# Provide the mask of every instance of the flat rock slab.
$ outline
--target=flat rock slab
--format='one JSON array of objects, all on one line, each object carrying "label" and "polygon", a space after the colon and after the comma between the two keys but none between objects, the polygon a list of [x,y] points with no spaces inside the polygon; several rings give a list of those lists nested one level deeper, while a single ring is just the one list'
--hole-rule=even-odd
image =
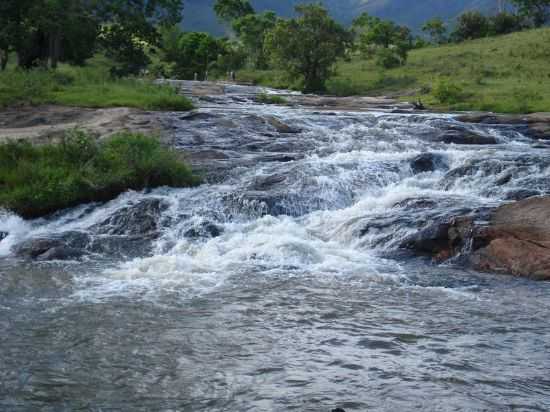
[{"label": "flat rock slab", "polygon": [[511,115],[478,112],[472,113],[463,114],[457,117],[457,120],[467,123],[501,124],[504,125],[523,125],[527,126],[528,134],[531,138],[546,140],[550,140],[550,113],[534,113],[526,115]]},{"label": "flat rock slab", "polygon": [[122,130],[137,133],[160,134],[163,128],[159,114],[130,108],[119,108],[97,109],[48,105],[40,106],[26,106],[11,108],[0,111],[0,143],[10,140],[27,139],[34,143],[46,143],[57,140],[69,130],[77,128],[87,131],[99,137],[107,137]]}]

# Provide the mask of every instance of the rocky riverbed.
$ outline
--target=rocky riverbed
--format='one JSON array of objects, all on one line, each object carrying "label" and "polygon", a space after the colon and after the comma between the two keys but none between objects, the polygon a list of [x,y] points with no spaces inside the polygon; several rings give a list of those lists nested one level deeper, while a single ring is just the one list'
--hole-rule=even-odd
[{"label": "rocky riverbed", "polygon": [[192,96],[199,109],[192,113],[158,113],[167,143],[181,151],[206,182],[200,187],[129,192],[108,203],[82,205],[38,220],[25,220],[8,213],[0,213],[0,386],[0,410],[90,410],[303,411],[487,410],[549,410],[550,282],[535,282],[547,278],[550,142],[530,133],[526,122],[467,121],[458,115],[423,112],[386,100],[377,108],[360,99],[340,105],[337,99],[287,95],[288,106],[259,105],[254,96],[271,90],[236,85],[205,85],[186,82],[174,85]]}]

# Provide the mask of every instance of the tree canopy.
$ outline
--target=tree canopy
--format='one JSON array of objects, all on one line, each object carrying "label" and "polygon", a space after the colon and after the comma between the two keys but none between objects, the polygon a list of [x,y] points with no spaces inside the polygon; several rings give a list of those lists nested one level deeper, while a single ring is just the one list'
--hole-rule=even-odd
[{"label": "tree canopy", "polygon": [[17,52],[20,66],[26,67],[49,62],[54,69],[59,59],[67,59],[76,62],[81,62],[95,51],[96,41],[101,39],[103,45],[112,48],[112,54],[123,59],[134,53],[128,53],[129,47],[138,48],[140,43],[133,41],[137,38],[143,41],[153,43],[158,40],[158,27],[167,24],[174,24],[180,22],[182,17],[183,0],[134,0],[130,1],[96,0],[1,0],[0,5],[0,50]]},{"label": "tree canopy", "polygon": [[266,36],[266,48],[272,61],[276,66],[286,70],[289,74],[302,77],[305,92],[320,91],[325,90],[325,82],[334,72],[334,66],[338,59],[344,56],[351,39],[349,32],[331,18],[326,9],[319,5],[312,4],[296,6],[298,17],[287,20],[280,20]]},{"label": "tree canopy", "polygon": [[255,11],[251,4],[249,0],[217,0],[214,6],[214,10],[216,14],[220,19],[225,21],[230,22],[243,17],[250,14],[254,14]]},{"label": "tree canopy", "polygon": [[519,11],[525,16],[531,19],[535,27],[540,27],[547,23],[550,18],[550,0],[510,0],[514,5],[518,7]]}]

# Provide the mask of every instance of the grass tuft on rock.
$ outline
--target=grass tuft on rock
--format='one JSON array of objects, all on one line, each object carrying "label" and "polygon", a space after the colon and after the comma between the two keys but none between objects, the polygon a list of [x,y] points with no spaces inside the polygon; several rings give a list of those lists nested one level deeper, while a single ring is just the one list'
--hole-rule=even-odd
[{"label": "grass tuft on rock", "polygon": [[25,218],[35,218],[84,203],[109,201],[127,190],[140,190],[162,186],[181,187],[196,186],[200,180],[193,175],[190,169],[179,157],[177,153],[162,146],[158,139],[140,134],[120,133],[102,142],[97,141],[82,131],[74,131],[67,134],[61,144],[51,144],[40,146],[34,146],[25,141],[10,142],[0,145],[0,207],[11,211]]},{"label": "grass tuft on rock", "polygon": [[286,99],[281,96],[275,95],[271,95],[264,93],[257,95],[256,99],[256,102],[264,104],[283,105],[287,104],[288,102]]}]

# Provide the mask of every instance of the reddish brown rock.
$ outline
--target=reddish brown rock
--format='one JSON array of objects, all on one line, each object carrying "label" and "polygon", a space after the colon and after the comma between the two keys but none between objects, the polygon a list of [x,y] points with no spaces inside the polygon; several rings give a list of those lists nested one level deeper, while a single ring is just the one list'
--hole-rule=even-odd
[{"label": "reddish brown rock", "polygon": [[435,261],[441,262],[461,255],[469,265],[477,270],[515,275],[540,280],[550,280],[550,197],[536,197],[502,206],[491,211],[487,222],[472,216],[452,218],[448,223],[434,225],[408,238],[402,243],[402,247],[412,250],[416,253],[432,256]]}]

